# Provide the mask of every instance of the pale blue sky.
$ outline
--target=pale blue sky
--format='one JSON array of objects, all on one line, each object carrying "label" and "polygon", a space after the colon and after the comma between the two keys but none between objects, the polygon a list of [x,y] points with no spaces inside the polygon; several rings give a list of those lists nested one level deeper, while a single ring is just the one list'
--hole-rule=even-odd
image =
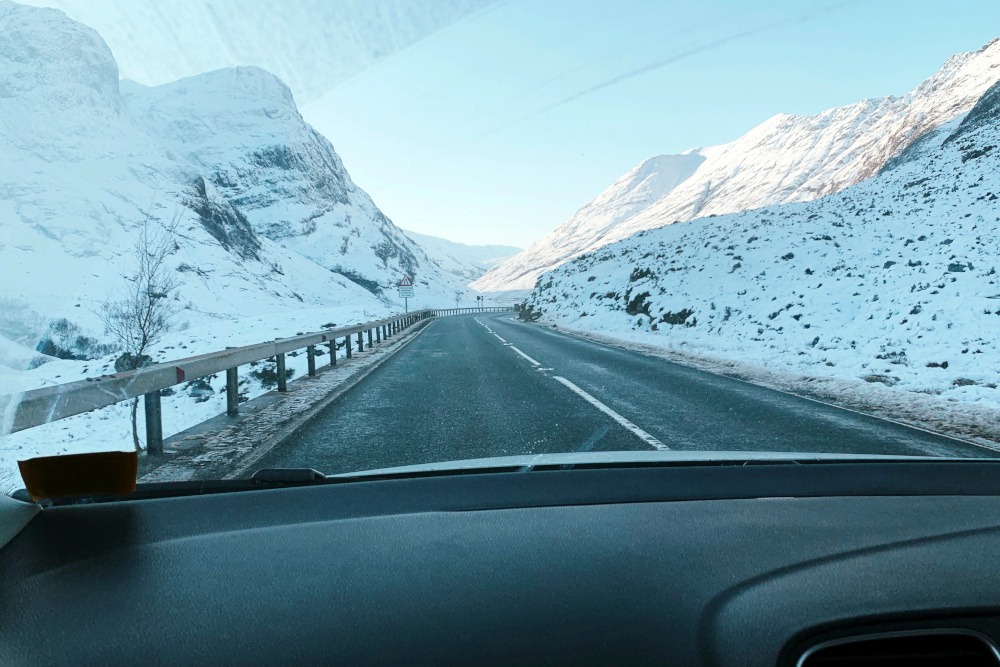
[{"label": "pale blue sky", "polygon": [[[306,119],[332,140],[354,179],[399,226],[461,242],[526,245],[550,231],[633,166],[650,156],[730,141],[777,112],[809,114],[869,97],[903,94],[936,71],[952,54],[977,49],[1000,34],[1000,4],[997,0],[828,2],[707,2],[551,0],[512,0],[470,17],[392,56],[302,109]],[[580,95],[630,72],[665,62],[662,66]]]}]

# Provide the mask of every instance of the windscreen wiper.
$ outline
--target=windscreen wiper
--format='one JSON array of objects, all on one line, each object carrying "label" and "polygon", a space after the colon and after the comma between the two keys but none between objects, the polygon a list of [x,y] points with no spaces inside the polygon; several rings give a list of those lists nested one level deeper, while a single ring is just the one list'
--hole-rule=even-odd
[{"label": "windscreen wiper", "polygon": [[311,482],[326,480],[326,475],[314,469],[308,468],[267,468],[256,471],[250,478],[251,482],[255,480],[259,482],[282,484],[291,484]]}]

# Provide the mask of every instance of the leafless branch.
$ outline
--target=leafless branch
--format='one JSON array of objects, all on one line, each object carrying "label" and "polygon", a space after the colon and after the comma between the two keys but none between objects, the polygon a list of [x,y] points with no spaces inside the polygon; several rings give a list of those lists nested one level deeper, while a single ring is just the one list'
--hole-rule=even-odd
[{"label": "leafless branch", "polygon": [[[179,222],[178,214],[167,227],[154,229],[148,213],[140,225],[135,243],[127,256],[126,265],[121,269],[122,284],[117,294],[102,303],[99,313],[106,332],[122,352],[114,364],[117,372],[133,370],[151,362],[148,351],[169,330],[176,311],[170,301],[170,296],[179,286],[176,276],[167,266],[169,258],[177,249],[173,234]],[[138,398],[133,400],[131,412],[133,441],[137,451],[141,449],[137,428],[137,412]]]}]

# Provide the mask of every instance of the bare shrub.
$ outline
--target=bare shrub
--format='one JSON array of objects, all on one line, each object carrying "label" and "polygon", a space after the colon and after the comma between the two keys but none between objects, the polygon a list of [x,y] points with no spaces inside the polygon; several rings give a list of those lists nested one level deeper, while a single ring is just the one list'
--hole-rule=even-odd
[{"label": "bare shrub", "polygon": [[[98,312],[107,334],[121,353],[114,363],[116,372],[131,371],[153,362],[147,351],[169,330],[176,311],[169,298],[179,286],[175,272],[167,270],[168,257],[177,250],[174,234],[179,218],[175,217],[169,226],[155,230],[148,214],[140,225],[135,243],[126,255],[121,270],[121,285],[114,295],[102,303]],[[132,399],[130,414],[133,440],[136,452],[142,449],[137,427],[137,410],[139,397]]]}]

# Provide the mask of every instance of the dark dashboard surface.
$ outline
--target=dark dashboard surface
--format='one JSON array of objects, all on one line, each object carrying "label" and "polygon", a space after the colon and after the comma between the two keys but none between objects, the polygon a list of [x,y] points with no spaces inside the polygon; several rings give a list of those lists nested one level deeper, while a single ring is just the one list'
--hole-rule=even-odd
[{"label": "dark dashboard surface", "polygon": [[972,624],[990,635],[1000,594],[1000,464],[914,462],[555,470],[404,479],[46,508],[0,554],[0,665],[440,663],[627,663],[749,665],[793,664],[811,638],[873,624],[898,627]]}]

